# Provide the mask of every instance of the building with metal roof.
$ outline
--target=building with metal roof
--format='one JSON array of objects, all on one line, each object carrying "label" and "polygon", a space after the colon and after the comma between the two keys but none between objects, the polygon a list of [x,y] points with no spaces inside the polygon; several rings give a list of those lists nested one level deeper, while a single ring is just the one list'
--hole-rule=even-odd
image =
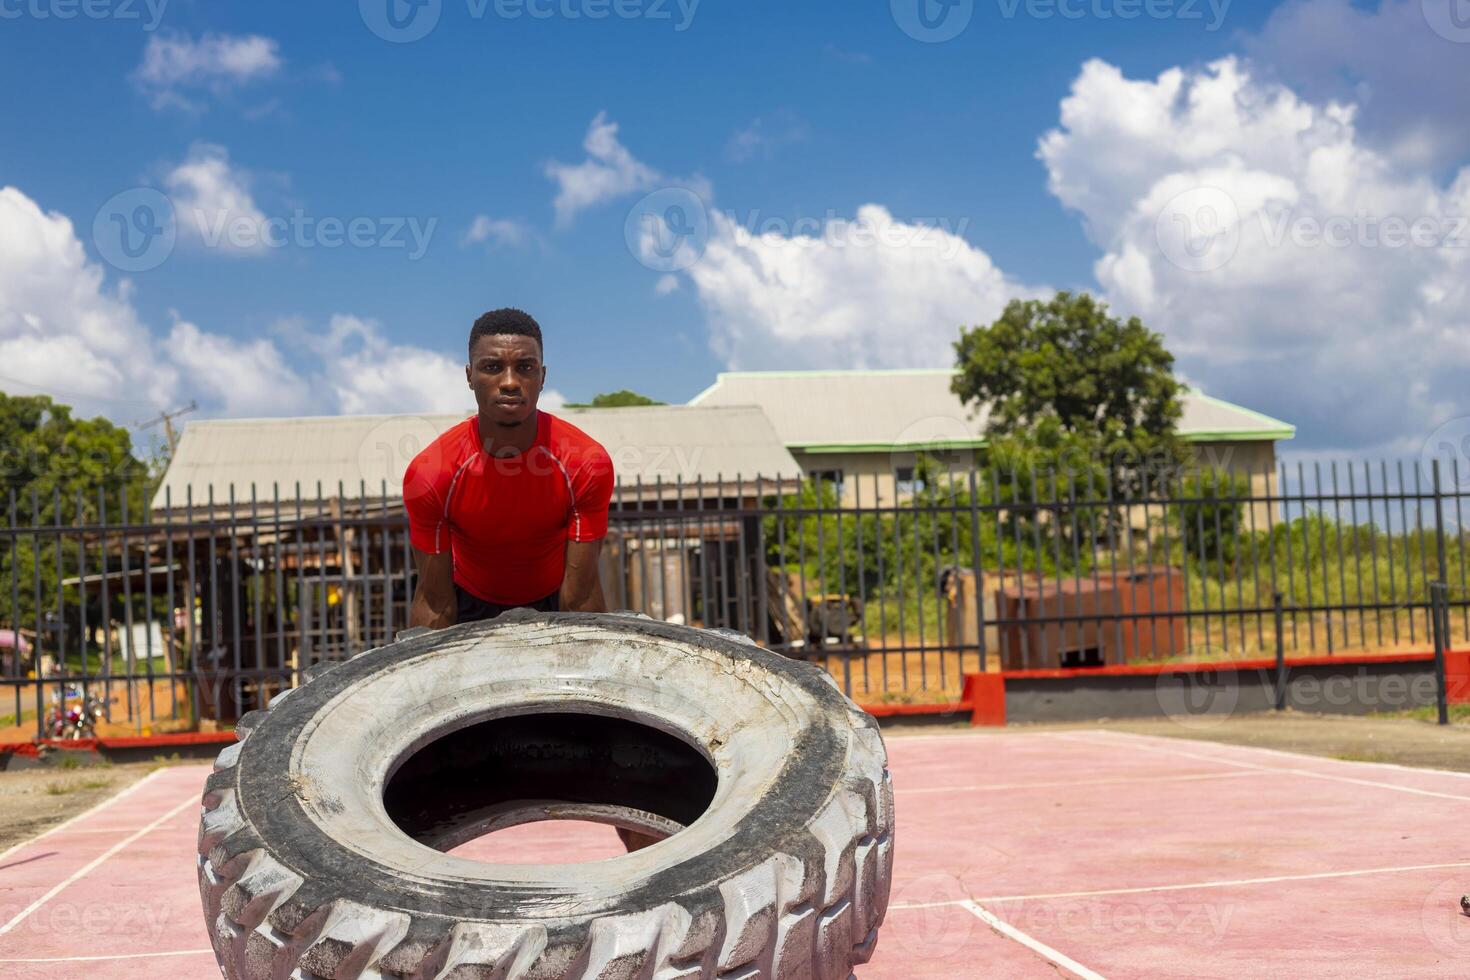
[{"label": "building with metal roof", "polygon": [[[955,369],[721,372],[713,384],[689,401],[692,406],[759,405],[803,470],[837,482],[843,497],[881,503],[902,492],[905,479],[911,479],[917,453],[923,451],[964,464],[985,444],[986,410],[967,407],[950,389]],[[1183,396],[1183,414],[1177,430],[1205,464],[1249,474],[1263,489],[1275,468],[1275,442],[1295,436],[1292,425],[1191,389]]]},{"label": "building with metal roof", "polygon": [[[198,421],[188,425],[153,501],[154,510],[193,508],[200,511],[249,507],[253,494],[257,505],[327,499],[397,504],[406,467],[415,455],[446,430],[471,415],[354,416]],[[802,472],[761,409],[754,406],[675,406],[558,410],[554,413],[587,432],[610,452],[618,478],[620,498],[653,494],[660,488],[711,486],[740,477],[748,482],[799,479]]]}]

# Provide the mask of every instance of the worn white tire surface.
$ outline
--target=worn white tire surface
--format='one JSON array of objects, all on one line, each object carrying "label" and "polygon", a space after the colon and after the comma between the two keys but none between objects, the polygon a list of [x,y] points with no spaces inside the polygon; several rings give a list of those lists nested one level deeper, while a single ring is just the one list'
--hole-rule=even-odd
[{"label": "worn white tire surface", "polygon": [[[545,613],[517,610],[491,621],[401,640],[323,672],[240,721],[240,740],[220,754],[205,791],[199,840],[201,897],[214,948],[227,979],[412,978],[423,980],[638,978],[642,980],[843,980],[873,952],[890,893],[894,810],[885,750],[874,720],[842,696],[825,672],[725,635],[618,614]],[[572,792],[528,804],[551,813],[561,802],[596,803],[595,790],[617,797],[624,814],[641,812],[684,829],[650,847],[605,861],[556,866],[480,863],[443,853],[488,829],[527,819],[514,783],[531,760],[563,758],[616,771],[600,789],[596,777],[549,782]],[[689,772],[655,772],[661,758],[707,771],[707,788]],[[501,777],[465,780],[464,764],[469,762]]]}]

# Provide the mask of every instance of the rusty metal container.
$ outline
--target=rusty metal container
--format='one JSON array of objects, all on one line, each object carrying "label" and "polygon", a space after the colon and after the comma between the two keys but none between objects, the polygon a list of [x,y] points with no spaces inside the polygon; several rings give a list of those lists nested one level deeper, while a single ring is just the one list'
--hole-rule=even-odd
[{"label": "rusty metal container", "polygon": [[1184,575],[1181,569],[1162,566],[1145,566],[1097,572],[1088,576],[1005,584],[996,590],[996,601],[1002,669],[1010,670],[1100,666],[1166,658],[1182,653],[1186,643],[1186,620],[1182,617],[1154,615],[1184,611]]}]

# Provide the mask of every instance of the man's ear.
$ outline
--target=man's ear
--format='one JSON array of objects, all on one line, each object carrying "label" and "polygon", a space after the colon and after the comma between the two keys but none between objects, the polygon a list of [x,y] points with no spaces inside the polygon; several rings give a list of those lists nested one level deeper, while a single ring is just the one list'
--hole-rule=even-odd
[{"label": "man's ear", "polygon": [[465,364],[465,373],[467,384],[471,389],[473,388],[472,375],[472,368],[470,364]]}]

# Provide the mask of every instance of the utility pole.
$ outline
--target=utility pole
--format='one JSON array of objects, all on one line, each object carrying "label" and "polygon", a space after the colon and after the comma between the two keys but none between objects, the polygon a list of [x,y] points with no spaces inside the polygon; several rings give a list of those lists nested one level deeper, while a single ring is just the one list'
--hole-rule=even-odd
[{"label": "utility pole", "polygon": [[169,412],[163,412],[153,419],[137,424],[137,428],[141,431],[161,423],[164,427],[170,455],[171,457],[177,448],[178,432],[174,425],[174,419],[196,411],[198,407],[196,401],[191,400],[188,405]]}]

